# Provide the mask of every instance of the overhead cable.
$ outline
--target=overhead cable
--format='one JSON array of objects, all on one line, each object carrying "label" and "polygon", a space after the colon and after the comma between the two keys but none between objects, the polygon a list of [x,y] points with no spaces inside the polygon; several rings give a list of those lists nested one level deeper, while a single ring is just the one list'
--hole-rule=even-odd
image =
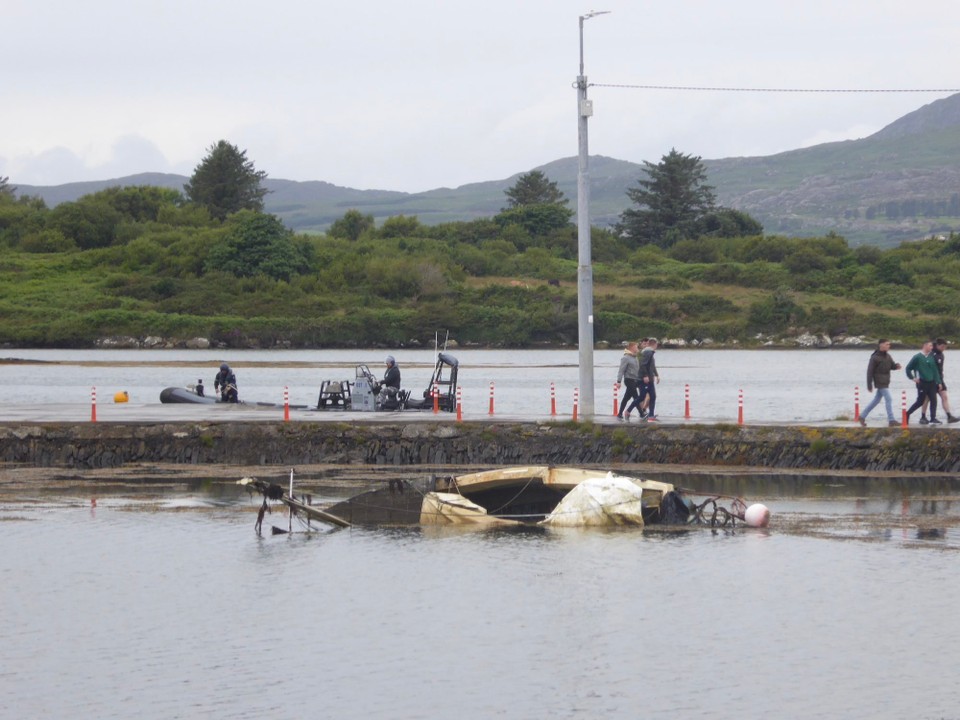
[{"label": "overhead cable", "polygon": [[599,83],[588,83],[589,87],[679,91],[714,92],[794,93],[953,93],[960,92],[960,88],[815,88],[775,88],[753,87],[716,87],[694,86],[650,85]]}]

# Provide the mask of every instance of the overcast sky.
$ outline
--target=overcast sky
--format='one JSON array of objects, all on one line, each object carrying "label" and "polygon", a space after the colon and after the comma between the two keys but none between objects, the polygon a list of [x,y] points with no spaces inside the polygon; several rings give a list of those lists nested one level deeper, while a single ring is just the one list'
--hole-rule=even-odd
[{"label": "overcast sky", "polygon": [[[472,3],[434,0],[275,0],[271,2],[184,0],[142,3],[131,0],[1,0],[4,70],[0,90],[0,174],[15,184],[56,184],[152,171],[190,174],[212,144],[223,138],[245,150],[258,169],[275,178],[325,181],[349,187],[415,191],[504,178],[577,152],[576,78],[579,63],[578,16],[592,10],[612,10],[585,23],[585,66],[589,82],[601,84],[819,88],[960,88],[956,51],[960,4],[955,0],[807,0],[802,3],[765,0],[676,0],[670,3],[639,0],[490,0]],[[636,162],[657,161],[672,148],[708,159],[769,154],[823,142],[867,136],[900,116],[951,93],[869,94],[751,94],[591,87],[590,152]]]}]

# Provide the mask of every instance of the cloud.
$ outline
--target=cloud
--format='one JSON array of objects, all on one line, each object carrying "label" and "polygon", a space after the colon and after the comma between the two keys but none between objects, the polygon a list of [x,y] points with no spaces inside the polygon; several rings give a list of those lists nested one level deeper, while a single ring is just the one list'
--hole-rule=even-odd
[{"label": "cloud", "polygon": [[144,168],[148,168],[153,172],[171,172],[170,164],[166,157],[153,142],[142,137],[131,135],[127,135],[118,139],[112,146],[110,156],[105,162],[91,169],[102,177],[117,177],[142,172]]},{"label": "cloud", "polygon": [[58,146],[32,155],[15,157],[10,162],[10,179],[23,184],[40,185],[51,185],[74,181],[78,179],[94,179],[86,177],[88,169],[81,158],[75,153],[66,147]]},{"label": "cloud", "polygon": [[144,172],[184,172],[183,165],[173,166],[153,142],[137,135],[126,135],[119,138],[103,154],[91,146],[81,153],[66,147],[59,146],[36,153],[21,155],[0,164],[6,174],[21,184],[40,185],[54,185],[72,182],[114,178]]},{"label": "cloud", "polygon": [[[578,57],[577,18],[586,8],[572,0],[490,0],[482,5],[418,0],[334,4],[287,0],[268,13],[254,0],[237,0],[226,14],[220,4],[181,0],[149,5],[111,0],[33,2],[6,0],[3,13],[9,57],[26,58],[0,87],[0,172],[21,184],[51,184],[154,171],[190,173],[212,144],[222,138],[247,151],[248,158],[274,178],[327,181],[346,186],[414,191],[505,177],[577,152],[574,81]],[[585,65],[596,110],[590,124],[590,153],[653,163],[672,147],[708,158],[770,154],[814,143],[858,136],[887,124],[935,96],[676,92],[629,87],[657,85],[820,88],[953,87],[952,35],[960,15],[956,0],[929,0],[922,11],[907,11],[896,0],[815,0],[789,7],[763,0],[644,4],[629,0],[609,0],[602,8],[613,13],[591,20],[585,29]]]}]

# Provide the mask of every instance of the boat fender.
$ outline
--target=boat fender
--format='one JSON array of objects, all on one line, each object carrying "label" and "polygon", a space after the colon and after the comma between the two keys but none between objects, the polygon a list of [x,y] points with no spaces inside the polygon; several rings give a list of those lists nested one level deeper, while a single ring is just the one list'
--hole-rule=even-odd
[{"label": "boat fender", "polygon": [[751,527],[763,528],[768,526],[770,519],[770,511],[764,504],[756,503],[749,506],[744,513],[744,519],[747,525]]},{"label": "boat fender", "polygon": [[127,391],[118,391],[113,398],[115,403],[125,403],[129,401],[129,395]]}]

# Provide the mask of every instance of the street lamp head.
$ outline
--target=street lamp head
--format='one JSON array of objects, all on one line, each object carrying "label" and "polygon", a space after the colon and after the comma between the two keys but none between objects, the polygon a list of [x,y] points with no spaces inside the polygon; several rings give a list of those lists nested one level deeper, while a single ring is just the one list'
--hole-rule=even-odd
[{"label": "street lamp head", "polygon": [[589,19],[596,16],[604,14],[610,14],[612,11],[591,11],[581,16],[580,17],[581,21],[584,20]]}]

